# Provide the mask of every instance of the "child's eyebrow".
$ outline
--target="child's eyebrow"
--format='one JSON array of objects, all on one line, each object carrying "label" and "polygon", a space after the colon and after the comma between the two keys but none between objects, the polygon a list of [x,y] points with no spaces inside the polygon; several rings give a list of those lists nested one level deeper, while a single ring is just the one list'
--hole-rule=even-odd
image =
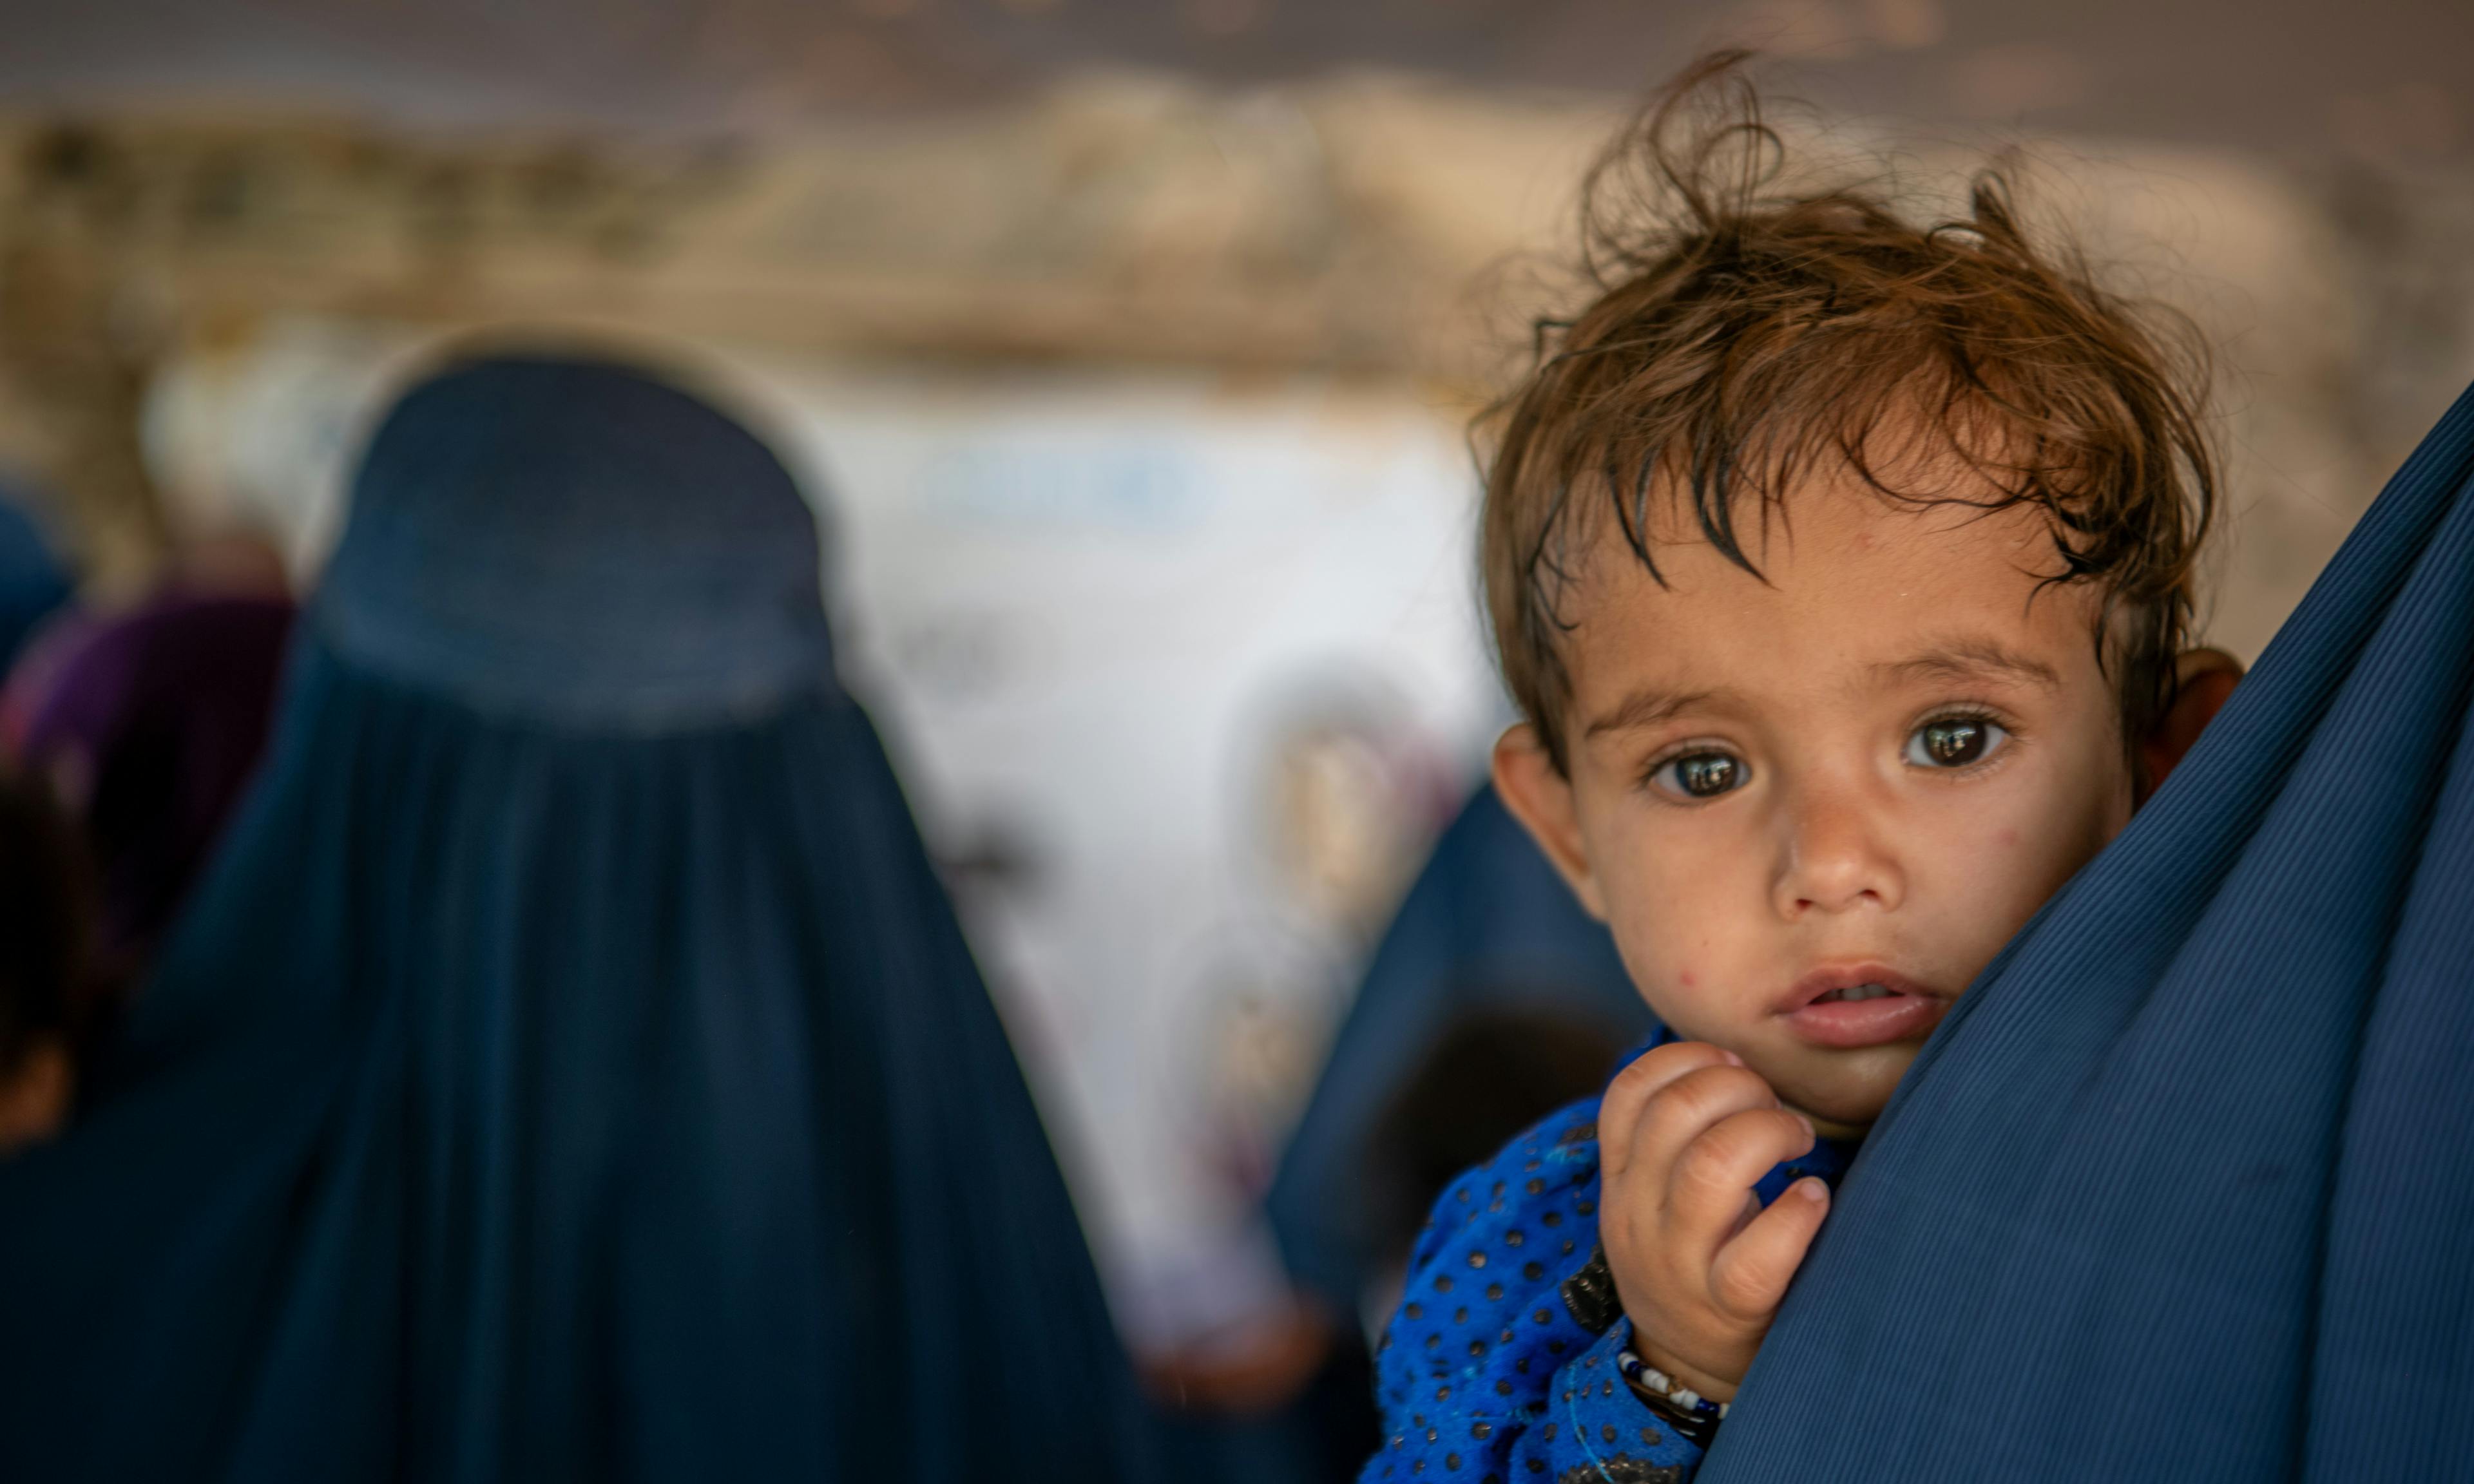
[{"label": "child's eyebrow", "polygon": [[2059,688],[2062,678],[2053,667],[2038,659],[2014,653],[1990,638],[1967,638],[1941,644],[1910,658],[1875,664],[1871,671],[1877,680],[1889,682],[1926,680],[1958,681],[2006,678],[2049,688]]},{"label": "child's eyebrow", "polygon": [[1645,686],[1632,693],[1617,706],[1590,722],[1585,731],[1585,737],[1594,737],[1605,732],[1634,730],[1659,725],[1681,713],[1702,706],[1715,699],[1717,693],[1712,691],[1672,692]]}]

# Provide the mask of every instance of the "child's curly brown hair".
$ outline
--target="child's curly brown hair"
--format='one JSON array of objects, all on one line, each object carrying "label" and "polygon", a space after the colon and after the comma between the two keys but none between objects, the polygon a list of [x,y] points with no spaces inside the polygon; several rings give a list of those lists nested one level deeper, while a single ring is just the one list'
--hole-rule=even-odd
[{"label": "child's curly brown hair", "polygon": [[[1785,150],[1744,73],[1742,52],[1705,57],[1651,100],[1590,173],[1583,199],[1583,264],[1592,300],[1572,320],[1541,322],[1527,374],[1477,425],[1491,448],[1481,537],[1482,578],[1506,683],[1559,769],[1568,767],[1561,723],[1571,693],[1558,640],[1576,626],[1565,600],[1607,519],[1654,578],[1651,497],[1673,502],[1723,556],[1758,577],[1736,515],[1748,495],[1762,523],[1800,476],[1838,460],[1887,499],[1910,504],[2036,505],[2049,515],[2058,565],[2048,584],[2097,583],[2102,595],[2098,652],[2118,683],[2125,744],[2134,744],[2162,717],[2193,619],[2196,555],[2214,515],[2218,474],[2202,418],[2209,373],[2201,340],[2183,317],[2100,290],[2077,251],[2033,244],[2013,208],[2010,174],[1999,161],[1977,174],[1965,217],[1927,226],[1906,219],[1882,193],[1853,184],[1804,192],[1779,189]],[[1914,483],[1952,457],[1990,483],[1959,492]]]}]

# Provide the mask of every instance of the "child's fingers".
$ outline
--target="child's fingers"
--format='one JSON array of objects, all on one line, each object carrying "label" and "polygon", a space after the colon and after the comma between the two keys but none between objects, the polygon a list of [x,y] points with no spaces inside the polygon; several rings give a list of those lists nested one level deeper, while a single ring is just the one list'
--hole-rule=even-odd
[{"label": "child's fingers", "polygon": [[1668,1189],[1673,1163],[1691,1141],[1724,1119],[1738,1113],[1779,1107],[1775,1094],[1763,1078],[1739,1065],[1706,1065],[1669,1082],[1655,1092],[1640,1113],[1629,1144],[1626,1166],[1634,1176],[1662,1193]]},{"label": "child's fingers", "polygon": [[1602,1168],[1609,1175],[1621,1175],[1631,1163],[1632,1146],[1642,1110],[1659,1090],[1682,1077],[1705,1067],[1740,1064],[1733,1055],[1706,1042],[1683,1041],[1660,1045],[1637,1058],[1613,1080],[1601,1101],[1596,1127]]},{"label": "child's fingers", "polygon": [[1827,1186],[1817,1177],[1799,1180],[1719,1249],[1710,1267],[1710,1295],[1720,1309],[1740,1320],[1758,1320],[1775,1311],[1829,1209],[1831,1197]]},{"label": "child's fingers", "polygon": [[1776,1106],[1734,1113],[1699,1135],[1677,1156],[1667,1183],[1666,1234],[1677,1250],[1711,1260],[1745,1219],[1751,1189],[1776,1163],[1808,1153],[1815,1139],[1810,1124],[1800,1115]]}]

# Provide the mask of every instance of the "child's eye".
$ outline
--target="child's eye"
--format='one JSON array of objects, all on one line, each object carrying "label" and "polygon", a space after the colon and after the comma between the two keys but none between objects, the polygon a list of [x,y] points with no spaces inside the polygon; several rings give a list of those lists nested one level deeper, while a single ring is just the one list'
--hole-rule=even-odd
[{"label": "child's eye", "polygon": [[1671,794],[1694,800],[1714,798],[1741,786],[1749,772],[1742,760],[1727,753],[1700,752],[1673,757],[1657,768],[1651,777],[1654,782]]},{"label": "child's eye", "polygon": [[1937,769],[1959,769],[1983,760],[1999,750],[2008,737],[2007,730],[1988,719],[1977,717],[1950,717],[1928,722],[1911,733],[1904,752],[1904,761],[1913,766]]}]

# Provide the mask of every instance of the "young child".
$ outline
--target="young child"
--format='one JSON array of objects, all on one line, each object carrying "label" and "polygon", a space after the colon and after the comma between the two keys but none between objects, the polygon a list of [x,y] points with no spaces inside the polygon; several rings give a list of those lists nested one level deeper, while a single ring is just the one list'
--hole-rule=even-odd
[{"label": "young child", "polygon": [[[1729,56],[1688,72],[1591,180],[1589,248],[1596,293],[1501,407],[1481,533],[1486,589],[1506,679],[1526,718],[1496,745],[1494,783],[1589,911],[1609,924],[1633,979],[1666,1029],[1595,1101],[1558,1113],[1443,1193],[1420,1240],[1378,1360],[1386,1437],[1366,1480],[1681,1480],[1698,1464],[1830,1205],[1830,1186],[1937,1021],[2019,928],[2121,829],[2232,686],[2232,659],[2185,648],[2196,554],[2215,503],[2199,360],[2021,230],[1998,172],[1980,180],[1965,219],[1926,227],[1860,189],[1771,193],[1780,145]],[[1609,193],[1636,167],[1652,186],[1659,223],[1631,227]]]}]

